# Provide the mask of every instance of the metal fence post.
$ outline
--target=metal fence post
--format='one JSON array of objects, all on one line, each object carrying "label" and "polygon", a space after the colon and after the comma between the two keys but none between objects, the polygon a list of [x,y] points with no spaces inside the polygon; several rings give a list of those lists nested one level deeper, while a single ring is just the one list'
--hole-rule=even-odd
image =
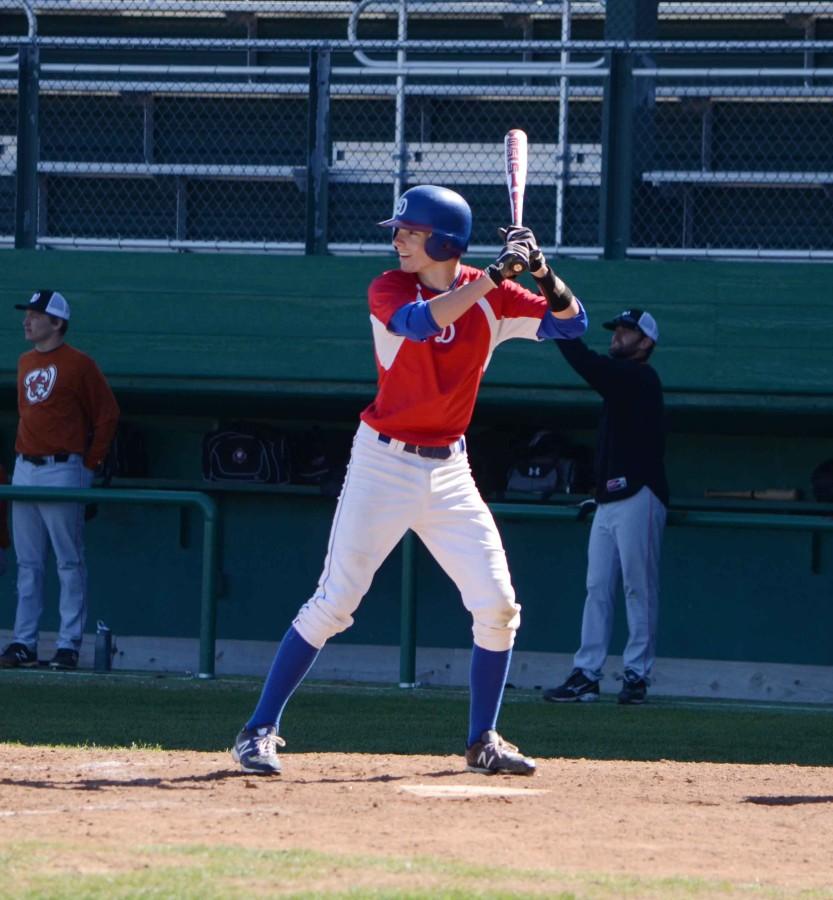
[{"label": "metal fence post", "polygon": [[219,516],[216,506],[207,506],[203,508],[203,539],[200,620],[199,667],[198,677],[202,679],[214,678],[215,673],[216,624],[219,571],[218,557],[219,553]]},{"label": "metal fence post", "polygon": [[32,43],[19,47],[17,143],[16,201],[15,214],[15,247],[19,249],[34,249],[37,244],[38,209],[37,169],[39,146],[39,48]]},{"label": "metal fence post", "polygon": [[413,531],[407,531],[402,540],[401,601],[400,646],[400,687],[411,688],[416,686],[415,664],[416,644],[416,573],[415,540]]},{"label": "metal fence post", "polygon": [[308,145],[305,254],[323,254],[327,252],[328,188],[328,159],[330,140],[329,130],[331,55],[329,50],[310,50]]},{"label": "metal fence post", "polygon": [[604,257],[608,259],[624,258],[630,242],[633,171],[632,65],[629,55],[620,49],[609,52],[609,74],[606,84],[603,105],[601,195],[599,228]]},{"label": "metal fence post", "polygon": [[[633,198],[637,157],[643,153],[645,144],[652,140],[653,104],[653,88],[643,83],[638,91],[634,83],[635,54],[627,49],[615,49],[609,55],[609,74],[605,89],[603,113],[601,196],[599,232],[605,258],[624,258],[631,241]],[[606,6],[605,39],[624,42],[655,39],[657,30],[658,0],[609,0]],[[643,145],[635,149],[636,135]]]}]

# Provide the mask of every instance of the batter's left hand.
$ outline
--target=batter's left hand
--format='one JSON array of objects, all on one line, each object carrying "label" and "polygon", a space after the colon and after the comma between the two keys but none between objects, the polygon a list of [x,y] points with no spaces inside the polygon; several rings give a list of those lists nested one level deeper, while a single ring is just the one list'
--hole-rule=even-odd
[{"label": "batter's left hand", "polygon": [[526,244],[531,251],[539,245],[533,232],[525,226],[511,225],[497,229],[499,234],[504,243],[513,242],[522,242]]}]

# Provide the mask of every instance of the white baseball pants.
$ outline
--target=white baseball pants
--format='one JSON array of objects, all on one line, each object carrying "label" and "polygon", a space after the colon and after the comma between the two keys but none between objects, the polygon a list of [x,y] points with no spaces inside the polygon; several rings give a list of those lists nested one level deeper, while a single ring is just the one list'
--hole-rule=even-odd
[{"label": "white baseball pants", "polygon": [[594,515],[588,546],[587,591],[583,614],[580,648],[574,658],[574,667],[582,670],[588,678],[599,679],[607,657],[614,619],[614,605],[620,581],[623,585],[629,636],[623,654],[623,666],[640,678],[649,678],[655,661],[659,597],[659,566],[661,546],[667,509],[648,487],[643,487],[636,495],[619,501],[599,504]]},{"label": "white baseball pants", "polygon": [[516,604],[503,545],[492,515],[474,483],[464,446],[458,445],[447,460],[425,458],[404,450],[402,441],[381,442],[377,432],[362,422],[355,436],[351,458],[333,520],[324,567],[315,593],[299,612],[293,624],[304,640],[318,649],[334,635],[353,625],[353,615],[371,584],[375,573],[409,528],[415,532],[460,591],[465,608],[472,614],[474,643],[487,650],[500,651],[511,649],[520,620],[520,606]]},{"label": "white baseball pants", "polygon": [[[77,503],[22,502],[14,501],[12,505],[12,522],[13,540],[17,561],[17,607],[13,639],[36,651],[39,632],[39,623],[44,603],[44,576],[50,543],[55,556],[60,587],[59,609],[60,627],[56,648],[80,649],[87,612],[87,576],[84,552],[84,505]],[[20,486],[67,488],[88,488],[94,474],[84,466],[81,455],[72,454],[66,462],[48,462],[39,466],[17,457],[11,484]]]}]

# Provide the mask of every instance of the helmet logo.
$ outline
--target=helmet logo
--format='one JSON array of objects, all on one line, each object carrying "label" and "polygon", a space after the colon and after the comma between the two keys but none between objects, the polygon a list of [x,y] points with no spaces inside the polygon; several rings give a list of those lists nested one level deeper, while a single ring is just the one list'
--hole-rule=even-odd
[{"label": "helmet logo", "polygon": [[407,208],[408,202],[407,198],[404,195],[399,198],[394,211],[394,218],[398,218],[402,216],[405,212]]},{"label": "helmet logo", "polygon": [[455,335],[455,328],[453,323],[444,328],[441,334],[434,338],[435,342],[442,344],[447,344],[453,342]]}]

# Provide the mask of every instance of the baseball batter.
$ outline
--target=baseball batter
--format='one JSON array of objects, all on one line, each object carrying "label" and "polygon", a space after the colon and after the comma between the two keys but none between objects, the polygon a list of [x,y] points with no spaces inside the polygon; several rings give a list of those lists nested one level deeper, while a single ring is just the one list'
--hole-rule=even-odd
[{"label": "baseball batter", "polygon": [[[515,225],[502,231],[506,242],[496,262],[483,271],[460,263],[471,235],[472,213],[465,199],[450,189],[422,184],[403,193],[391,218],[378,224],[393,229],[393,246],[399,258],[399,269],[385,272],[369,285],[369,306],[378,376],[378,395],[362,413],[342,491],[336,508],[323,569],[316,591],[300,611],[280,644],[256,709],[235,740],[232,756],[247,772],[273,774],[282,771],[276,748],[285,744],[277,734],[284,706],[329,638],[347,629],[378,568],[409,528],[415,532],[456,585],[473,620],[470,717],[465,756],[468,769],[484,773],[534,774],[536,764],[498,734],[496,725],[520,614],[501,539],[490,511],[479,494],[469,468],[464,435],[469,424],[481,378],[497,345],[513,337],[536,341],[579,337],[587,328],[586,312],[567,286],[550,271],[531,231]],[[541,290],[540,296],[509,280],[518,262],[530,269]]]}]

